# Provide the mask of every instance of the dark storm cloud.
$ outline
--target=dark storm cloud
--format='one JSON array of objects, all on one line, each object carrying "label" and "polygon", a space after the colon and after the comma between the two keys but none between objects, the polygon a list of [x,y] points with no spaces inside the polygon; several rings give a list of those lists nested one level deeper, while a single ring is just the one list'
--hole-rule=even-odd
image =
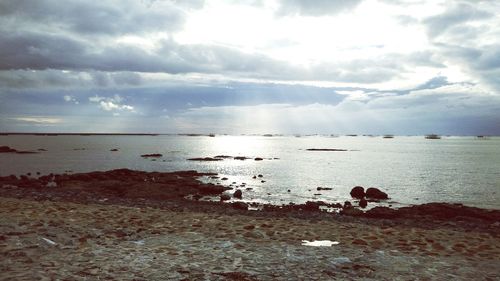
[{"label": "dark storm cloud", "polygon": [[2,18],[1,23],[7,27],[28,28],[59,29],[84,34],[100,34],[113,35],[157,31],[178,30],[184,22],[184,13],[176,7],[175,2],[169,1],[145,1],[133,1],[129,0],[119,1],[94,1],[72,0],[65,1],[51,0],[5,0],[0,3],[0,14]]},{"label": "dark storm cloud", "polygon": [[331,15],[354,8],[363,1],[361,0],[318,0],[314,1],[304,0],[280,0],[280,7],[278,11],[278,15],[293,15],[314,16],[318,16]]}]

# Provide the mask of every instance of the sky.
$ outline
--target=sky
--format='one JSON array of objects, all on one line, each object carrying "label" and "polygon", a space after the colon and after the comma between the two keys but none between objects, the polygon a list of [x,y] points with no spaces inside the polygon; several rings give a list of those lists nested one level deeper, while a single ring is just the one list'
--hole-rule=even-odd
[{"label": "sky", "polygon": [[500,1],[447,0],[261,0],[105,0],[97,1],[75,0],[0,0],[0,132],[88,132],[111,133],[344,134],[381,134],[418,135],[434,133],[446,135],[500,135]]}]

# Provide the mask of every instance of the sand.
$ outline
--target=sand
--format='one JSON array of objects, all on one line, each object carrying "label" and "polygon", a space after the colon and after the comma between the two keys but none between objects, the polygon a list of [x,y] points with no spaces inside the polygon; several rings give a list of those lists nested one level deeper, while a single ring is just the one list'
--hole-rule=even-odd
[{"label": "sand", "polygon": [[[381,223],[364,219],[323,219],[312,216],[299,217],[275,215],[260,215],[250,211],[227,214],[218,211],[174,210],[144,206],[126,206],[115,204],[76,203],[64,201],[35,200],[31,198],[18,198],[0,197],[0,280],[449,280],[500,280],[500,237],[497,223],[488,228],[466,228],[452,224],[434,229],[432,225],[413,223]],[[327,247],[302,246],[302,240],[328,240],[340,243]]]}]

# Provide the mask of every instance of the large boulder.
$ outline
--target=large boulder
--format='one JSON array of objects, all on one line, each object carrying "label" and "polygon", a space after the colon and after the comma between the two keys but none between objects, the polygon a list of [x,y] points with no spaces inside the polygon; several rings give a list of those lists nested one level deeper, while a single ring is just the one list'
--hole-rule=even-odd
[{"label": "large boulder", "polygon": [[371,187],[367,189],[366,192],[365,196],[368,198],[373,199],[379,199],[381,200],[388,199],[388,197],[387,193],[383,192],[377,188]]},{"label": "large boulder", "polygon": [[364,198],[365,196],[365,192],[363,187],[359,186],[355,186],[351,191],[350,194],[353,198],[360,199]]}]

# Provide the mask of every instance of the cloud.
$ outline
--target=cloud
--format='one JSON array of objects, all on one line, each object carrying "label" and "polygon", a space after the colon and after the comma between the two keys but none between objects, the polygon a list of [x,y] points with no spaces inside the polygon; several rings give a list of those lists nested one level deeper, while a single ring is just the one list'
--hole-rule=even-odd
[{"label": "cloud", "polygon": [[[116,94],[112,97],[105,97],[97,96],[89,97],[89,101],[92,103],[97,103],[99,107],[100,108],[105,111],[127,111],[135,113],[136,112],[133,106],[125,104],[120,104],[125,100],[120,96]],[[117,112],[112,113],[116,115]]]},{"label": "cloud", "polygon": [[280,15],[291,15],[314,16],[318,16],[333,15],[348,10],[353,9],[363,1],[361,0],[318,0],[314,1],[302,0],[280,0],[280,6],[277,13]]},{"label": "cloud", "polygon": [[178,6],[178,1],[158,1],[108,0],[100,1],[68,0],[62,5],[58,0],[43,0],[39,1],[19,0],[7,0],[0,2],[0,14],[2,18],[1,22],[8,28],[14,26],[25,28],[42,27],[38,24],[43,24],[44,28],[56,30],[60,29],[86,35],[115,35],[135,33],[147,33],[157,31],[168,31],[177,30],[184,24],[185,14]]},{"label": "cloud", "polygon": [[33,116],[31,117],[22,117],[10,118],[13,120],[31,123],[42,124],[55,124],[62,123],[63,121],[63,119],[57,118]]},{"label": "cloud", "polygon": [[479,9],[475,4],[469,3],[459,3],[452,5],[442,13],[438,15],[430,17],[424,20],[424,22],[427,26],[428,33],[430,37],[435,37],[458,25],[467,23],[472,21],[483,20],[493,17],[493,13],[483,10]]}]

